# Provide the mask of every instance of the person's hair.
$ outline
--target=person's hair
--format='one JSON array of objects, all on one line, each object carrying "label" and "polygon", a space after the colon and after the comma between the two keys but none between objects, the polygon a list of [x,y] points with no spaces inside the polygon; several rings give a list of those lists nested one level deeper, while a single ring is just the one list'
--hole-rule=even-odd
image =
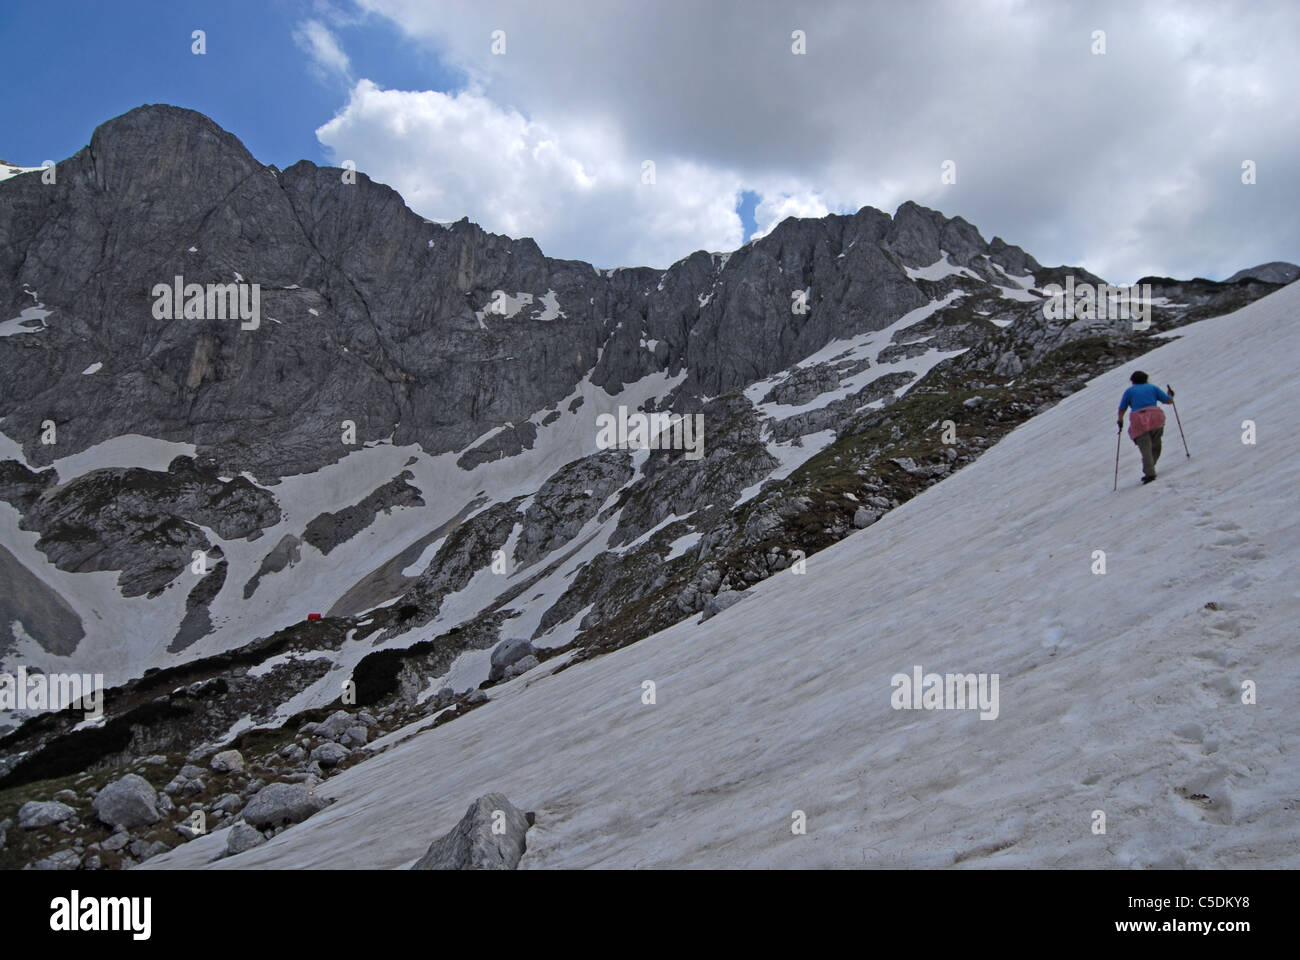
[{"label": "person's hair", "polygon": [[1138,384],[1146,383],[1148,380],[1148,375],[1142,371],[1134,371],[1131,376],[1131,383]]}]

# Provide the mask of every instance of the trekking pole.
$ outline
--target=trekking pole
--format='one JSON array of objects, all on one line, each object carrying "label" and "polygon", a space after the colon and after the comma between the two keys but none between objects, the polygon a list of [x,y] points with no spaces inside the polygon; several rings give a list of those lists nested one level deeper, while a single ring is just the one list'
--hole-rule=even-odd
[{"label": "trekking pole", "polygon": [[1117,437],[1117,443],[1115,467],[1115,476],[1113,492],[1117,491],[1120,449],[1123,427],[1122,423],[1118,426]]},{"label": "trekking pole", "polygon": [[1171,385],[1167,385],[1166,390],[1170,397],[1172,406],[1175,413],[1176,420],[1184,446],[1187,458],[1190,458],[1190,452],[1188,448],[1181,424],[1176,405],[1173,401],[1174,396]]}]

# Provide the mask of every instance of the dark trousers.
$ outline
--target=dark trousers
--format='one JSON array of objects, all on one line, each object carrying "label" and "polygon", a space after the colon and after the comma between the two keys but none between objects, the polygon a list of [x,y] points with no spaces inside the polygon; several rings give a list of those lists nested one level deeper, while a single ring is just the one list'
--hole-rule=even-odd
[{"label": "dark trousers", "polygon": [[1156,477],[1155,466],[1161,454],[1163,426],[1137,436],[1134,440],[1140,451],[1142,457],[1143,475],[1147,477]]}]

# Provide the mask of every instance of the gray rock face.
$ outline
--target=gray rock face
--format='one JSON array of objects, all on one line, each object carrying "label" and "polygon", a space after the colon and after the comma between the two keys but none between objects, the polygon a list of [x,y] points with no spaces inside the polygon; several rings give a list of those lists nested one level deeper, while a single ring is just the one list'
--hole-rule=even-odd
[{"label": "gray rock face", "polygon": [[261,789],[249,802],[243,812],[244,821],[255,827],[264,828],[301,822],[325,807],[327,803],[323,797],[318,796],[308,784],[272,783]]},{"label": "gray rock face", "polygon": [[825,363],[796,369],[793,373],[771,388],[762,398],[760,402],[796,406],[809,402],[824,393],[837,388],[841,381],[841,371],[833,364]]},{"label": "gray rock face", "polygon": [[465,521],[448,536],[429,564],[417,579],[409,597],[425,611],[406,626],[413,627],[432,619],[437,613],[445,596],[463,588],[478,571],[490,566],[496,551],[502,548],[517,525],[524,521],[517,508],[522,497],[484,509]]},{"label": "gray rock face", "polygon": [[528,640],[520,638],[507,638],[497,645],[492,652],[490,660],[489,681],[499,681],[503,678],[508,667],[528,656],[535,656],[536,650]]},{"label": "gray rock face", "polygon": [[157,809],[157,793],[147,780],[135,774],[128,774],[108,785],[95,796],[92,806],[99,820],[116,828],[129,828],[156,823],[162,818]]},{"label": "gray rock face", "polygon": [[813,409],[772,423],[772,437],[780,442],[823,430],[836,428],[853,412],[863,405],[888,396],[915,379],[913,373],[893,372],[879,376],[848,396]]},{"label": "gray rock face", "polygon": [[[783,221],[768,237],[724,257],[697,252],[664,272],[641,268],[608,271],[544,257],[533,242],[490,235],[466,220],[446,227],[423,221],[394,192],[359,173],[354,184],[342,184],[339,172],[303,162],[281,171],[259,165],[236,138],[192,110],[149,105],[100,125],[88,148],[61,163],[56,186],[23,176],[5,182],[0,214],[0,275],[14,278],[0,305],[15,317],[24,305],[23,288],[37,290],[50,313],[38,334],[2,338],[0,364],[5,383],[42,384],[8,393],[0,405],[7,433],[23,441],[29,463],[45,465],[56,452],[38,443],[42,390],[57,389],[69,435],[60,456],[128,431],[197,443],[200,459],[212,457],[229,476],[245,468],[269,477],[315,469],[346,454],[338,426],[344,418],[356,422],[358,443],[386,437],[432,451],[463,450],[494,427],[506,428],[473,450],[469,466],[532,444],[531,415],[566,398],[600,352],[591,379],[611,392],[650,373],[689,371],[686,393],[716,396],[788,367],[836,337],[882,327],[927,300],[903,269],[938,261],[941,249],[976,273],[993,275],[992,261],[1021,271],[1033,260],[1000,240],[988,245],[968,222],[908,203],[891,216],[868,207],[851,216]],[[167,321],[153,318],[151,289],[181,274],[187,282],[230,282],[236,273],[261,286],[261,323],[251,331],[230,320]],[[496,290],[531,298],[506,313],[492,311]],[[304,406],[326,381],[333,385],[329,408]],[[791,313],[793,291],[810,290],[805,314]],[[87,287],[86,276],[112,277],[105,289]],[[105,366],[93,379],[79,373],[93,361]],[[193,169],[215,172],[196,188]]]},{"label": "gray rock face", "polygon": [[225,850],[225,856],[232,856],[253,848],[266,842],[266,838],[261,831],[246,823],[240,822],[234,825],[227,836],[227,844]]},{"label": "gray rock face", "polygon": [[705,604],[701,623],[713,617],[744,599],[748,595],[742,592],[730,591],[722,591],[710,598]]},{"label": "gray rock face", "polygon": [[525,836],[531,824],[527,815],[517,809],[502,793],[492,793],[476,799],[453,830],[433,842],[427,851],[413,866],[413,870],[459,870],[482,869],[511,870],[516,868],[526,848]]},{"label": "gray rock face", "polygon": [[307,525],[303,539],[326,555],[335,548],[368,527],[381,511],[386,513],[399,506],[422,506],[425,502],[421,497],[418,489],[405,482],[414,478],[410,471],[404,471],[396,477],[375,490],[358,503],[336,513],[322,513]]},{"label": "gray rock face", "polygon": [[244,599],[251,599],[263,577],[279,572],[301,561],[301,541],[292,534],[285,534],[264,558],[258,570],[245,586],[243,591]]},{"label": "gray rock face", "polygon": [[625,451],[606,451],[573,462],[562,468],[544,482],[524,515],[522,528],[514,553],[516,564],[524,567],[569,542],[596,513],[607,497],[630,479],[633,473],[630,454]]},{"label": "gray rock face", "polygon": [[20,527],[42,534],[38,546],[58,568],[69,571],[120,571],[119,585],[125,597],[156,593],[188,568],[195,550],[208,552],[214,566],[221,554],[195,524],[211,527],[224,539],[243,539],[280,519],[274,498],[241,477],[223,483],[212,470],[197,467],[191,458],[177,457],[164,472],[133,468],[107,468],[87,473],[55,489],[24,511]]},{"label": "gray rock face", "polygon": [[1254,279],[1269,283],[1288,284],[1300,278],[1300,266],[1286,262],[1275,261],[1240,270],[1228,277],[1225,282],[1231,283],[1243,280]]},{"label": "gray rock face", "polygon": [[75,816],[75,810],[66,804],[58,801],[29,801],[21,806],[18,811],[17,824],[20,829],[32,830],[64,822]]}]

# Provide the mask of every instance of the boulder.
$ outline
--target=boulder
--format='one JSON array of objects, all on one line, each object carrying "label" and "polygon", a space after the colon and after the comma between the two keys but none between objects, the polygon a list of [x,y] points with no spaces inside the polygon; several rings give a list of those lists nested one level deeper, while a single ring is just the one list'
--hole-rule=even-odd
[{"label": "boulder", "polygon": [[865,528],[875,522],[880,518],[881,514],[878,510],[874,510],[864,506],[859,506],[855,512],[853,520],[854,526],[859,529]]},{"label": "boulder", "polygon": [[266,838],[262,832],[246,823],[241,822],[235,824],[228,833],[225,855],[232,856],[246,851],[266,842]]},{"label": "boulder", "polygon": [[217,753],[210,762],[211,769],[218,773],[229,773],[242,770],[244,766],[244,759],[240,751],[232,749]]},{"label": "boulder", "polygon": [[725,590],[709,598],[705,603],[700,623],[704,622],[748,596],[745,592]]},{"label": "boulder", "polygon": [[238,812],[244,804],[243,800],[236,793],[227,793],[217,798],[212,805],[212,810],[233,814]]},{"label": "boulder", "polygon": [[528,640],[520,638],[509,638],[502,641],[493,649],[490,660],[490,670],[488,680],[494,682],[502,680],[508,667],[522,659],[536,654],[536,650]]},{"label": "boulder", "polygon": [[81,857],[74,850],[61,850],[49,856],[29,864],[28,868],[35,870],[77,870],[81,865]]},{"label": "boulder", "polygon": [[350,749],[354,749],[365,745],[368,740],[368,731],[366,727],[362,725],[357,725],[347,729],[338,742],[342,745]]},{"label": "boulder", "polygon": [[[532,824],[531,817],[517,809],[502,793],[491,793],[476,799],[456,826],[449,832],[432,843],[426,852],[411,868],[415,870],[463,870],[486,869],[506,870],[515,869],[526,848],[525,835]],[[503,832],[493,833],[494,824],[498,824]]]},{"label": "boulder", "polygon": [[129,846],[129,851],[138,863],[163,853],[167,852],[171,849],[167,844],[160,841],[147,841],[140,839],[132,842]]},{"label": "boulder", "polygon": [[203,792],[205,785],[203,777],[208,772],[203,768],[186,763],[177,774],[164,788],[164,792],[169,795],[191,795]]},{"label": "boulder", "polygon": [[339,743],[329,741],[316,748],[311,752],[310,759],[320,764],[323,769],[334,767],[349,755],[348,748]]},{"label": "boulder", "polygon": [[339,741],[347,730],[357,725],[357,721],[352,714],[345,711],[336,711],[328,719],[317,726],[314,735],[331,741]]},{"label": "boulder", "polygon": [[291,824],[303,821],[326,806],[328,801],[314,793],[314,785],[307,783],[288,783],[276,782],[263,787],[248,803],[243,812],[244,820],[255,828],[263,829],[287,823]]},{"label": "boulder", "polygon": [[518,676],[540,665],[540,662],[536,656],[529,655],[511,664],[506,670],[503,679],[508,680]]},{"label": "boulder", "polygon": [[19,828],[30,830],[61,823],[75,817],[75,810],[66,804],[58,801],[30,801],[19,807],[17,824]]},{"label": "boulder", "polygon": [[108,785],[95,796],[92,806],[99,820],[113,827],[128,828],[156,823],[162,818],[157,808],[157,792],[145,779],[136,774],[127,774]]}]

